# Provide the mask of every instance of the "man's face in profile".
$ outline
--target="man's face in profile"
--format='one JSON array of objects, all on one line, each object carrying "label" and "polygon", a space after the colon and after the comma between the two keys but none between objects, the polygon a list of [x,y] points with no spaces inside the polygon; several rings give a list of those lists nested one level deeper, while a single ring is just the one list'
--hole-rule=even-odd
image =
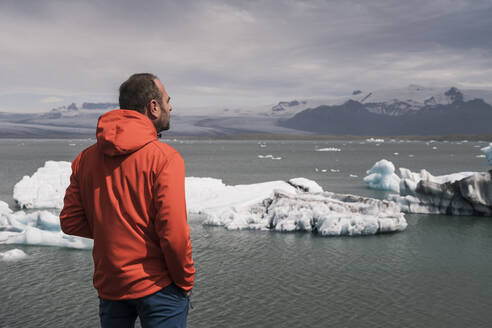
[{"label": "man's face in profile", "polygon": [[161,113],[157,126],[158,132],[165,131],[163,130],[168,130],[170,127],[170,112],[172,111],[172,107],[170,104],[170,98],[161,82],[159,80],[155,80],[155,82],[162,95],[162,97],[159,101],[159,105],[161,109]]}]

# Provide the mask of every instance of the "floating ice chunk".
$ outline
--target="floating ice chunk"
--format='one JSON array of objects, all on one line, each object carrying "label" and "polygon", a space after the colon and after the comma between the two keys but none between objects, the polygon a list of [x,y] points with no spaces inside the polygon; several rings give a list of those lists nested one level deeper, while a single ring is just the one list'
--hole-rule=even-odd
[{"label": "floating ice chunk", "polygon": [[187,208],[190,213],[199,213],[204,210],[217,209],[254,204],[261,201],[266,198],[271,196],[274,190],[280,190],[295,193],[297,188],[284,181],[274,181],[244,185],[226,185],[219,179],[209,178],[187,177],[185,181],[186,198]]},{"label": "floating ice chunk", "polygon": [[479,158],[486,158],[486,155],[477,155],[474,157]]},{"label": "floating ice chunk", "polygon": [[438,176],[434,176],[429,172],[423,169],[418,173],[413,172],[408,169],[404,168],[399,168],[401,180],[400,181],[400,187],[399,191],[400,195],[404,196],[409,195],[415,195],[415,190],[418,183],[422,180],[440,184],[448,182],[453,182],[471,176],[476,172],[462,172],[454,173],[446,175]]},{"label": "floating ice chunk", "polygon": [[485,155],[488,161],[488,164],[491,165],[492,165],[492,143],[490,143],[489,146],[482,148],[481,149],[481,150]]},{"label": "floating ice chunk", "polygon": [[337,169],[336,169],[330,169],[330,172],[335,173],[337,173],[341,171]]},{"label": "floating ice chunk", "polygon": [[11,250],[4,252],[0,252],[0,260],[7,261],[13,261],[22,259],[27,257],[27,254],[23,251],[19,249],[11,249]]},{"label": "floating ice chunk", "polygon": [[62,208],[65,191],[68,186],[71,173],[71,163],[63,161],[47,161],[44,166],[38,169],[31,177],[25,175],[14,187],[13,197],[20,208]]},{"label": "floating ice chunk", "polygon": [[327,192],[314,194],[310,193],[299,193],[295,194],[279,191],[275,191],[272,197],[255,204],[238,208],[231,208],[220,211],[204,211],[208,217],[204,224],[224,226],[228,229],[255,229],[281,231],[304,231],[316,233],[325,236],[333,236],[346,235],[350,236],[363,235],[369,235],[387,232],[402,231],[406,229],[407,223],[397,204],[391,202],[351,195],[336,194]]},{"label": "floating ice chunk", "polygon": [[398,152],[394,152],[394,156],[395,154],[396,156],[400,154]]},{"label": "floating ice chunk", "polygon": [[377,143],[383,143],[384,141],[384,139],[377,139],[370,137],[372,138],[366,139],[366,142]]},{"label": "floating ice chunk", "polygon": [[267,159],[280,160],[283,158],[281,157],[276,157],[270,154],[266,155],[258,155],[258,158]]},{"label": "floating ice chunk", "polygon": [[300,188],[302,191],[315,193],[319,192],[323,192],[323,188],[317,183],[315,181],[300,177],[301,178],[294,178],[289,180],[288,182],[295,187]]},{"label": "floating ice chunk", "polygon": [[358,176],[359,175],[352,174],[348,175],[353,178],[357,178]]},{"label": "floating ice chunk", "polygon": [[388,195],[389,199],[399,203],[402,211],[409,213],[424,213],[435,214],[458,215],[475,215],[492,216],[492,183],[491,172],[478,172],[456,181],[450,181],[442,183],[435,182],[428,180],[423,180],[419,181],[414,190],[412,195]]},{"label": "floating ice chunk", "polygon": [[333,147],[328,147],[330,148],[320,148],[316,149],[316,151],[323,152],[337,152],[341,151],[341,149]]},{"label": "floating ice chunk", "polygon": [[411,154],[410,154],[407,156],[412,158],[416,155]]},{"label": "floating ice chunk", "polygon": [[400,178],[394,173],[395,169],[394,164],[388,160],[382,159],[374,164],[372,168],[366,172],[369,175],[364,178],[364,182],[372,189],[388,190],[399,192]]},{"label": "floating ice chunk", "polygon": [[23,211],[18,211],[13,213],[5,213],[0,215],[0,244],[20,244],[33,245],[54,246],[84,249],[88,249],[92,247],[92,240],[79,237],[66,235],[60,230],[59,217],[47,211],[38,211],[30,213],[26,213]]}]

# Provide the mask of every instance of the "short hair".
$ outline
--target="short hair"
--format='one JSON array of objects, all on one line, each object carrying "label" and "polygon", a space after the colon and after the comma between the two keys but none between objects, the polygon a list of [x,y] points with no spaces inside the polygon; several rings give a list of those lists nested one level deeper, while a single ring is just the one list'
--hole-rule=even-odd
[{"label": "short hair", "polygon": [[153,99],[157,100],[161,105],[162,94],[158,88],[154,80],[158,79],[155,75],[148,73],[138,73],[132,75],[126,81],[122,83],[119,89],[119,104],[121,109],[135,110],[141,113],[145,113],[145,106]]}]

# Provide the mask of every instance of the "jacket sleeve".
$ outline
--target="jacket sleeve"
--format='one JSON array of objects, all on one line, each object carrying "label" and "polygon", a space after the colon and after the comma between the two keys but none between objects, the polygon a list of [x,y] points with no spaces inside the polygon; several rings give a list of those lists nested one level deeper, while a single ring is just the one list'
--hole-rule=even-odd
[{"label": "jacket sleeve", "polygon": [[89,225],[82,204],[79,179],[78,177],[80,160],[82,153],[77,156],[77,157],[72,163],[72,173],[70,179],[70,184],[66,191],[64,199],[64,206],[60,214],[60,223],[62,231],[67,234],[93,239],[92,230]]},{"label": "jacket sleeve", "polygon": [[154,185],[154,204],[156,211],[156,216],[154,220],[155,229],[160,241],[160,246],[166,262],[171,278],[176,285],[186,291],[191,290],[193,286],[195,270],[192,255],[192,248],[190,238],[190,229],[187,222],[187,217],[185,195],[185,171],[184,162],[179,153],[174,153],[173,155],[157,175]]}]

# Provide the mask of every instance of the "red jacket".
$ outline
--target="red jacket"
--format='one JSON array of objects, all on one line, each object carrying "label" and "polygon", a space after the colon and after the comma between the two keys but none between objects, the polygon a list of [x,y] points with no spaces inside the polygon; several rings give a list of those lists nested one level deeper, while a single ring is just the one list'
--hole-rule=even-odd
[{"label": "red jacket", "polygon": [[68,234],[94,239],[93,257],[95,268],[93,282],[101,298],[115,300],[140,298],[156,292],[173,282],[186,291],[193,287],[195,270],[193,265],[192,252],[185,200],[185,171],[183,159],[175,149],[158,141],[154,126],[146,116],[132,110],[114,110],[100,116],[97,129],[97,143],[81,152],[72,163],[72,173],[64,200],[64,207],[60,215],[61,230]]}]

